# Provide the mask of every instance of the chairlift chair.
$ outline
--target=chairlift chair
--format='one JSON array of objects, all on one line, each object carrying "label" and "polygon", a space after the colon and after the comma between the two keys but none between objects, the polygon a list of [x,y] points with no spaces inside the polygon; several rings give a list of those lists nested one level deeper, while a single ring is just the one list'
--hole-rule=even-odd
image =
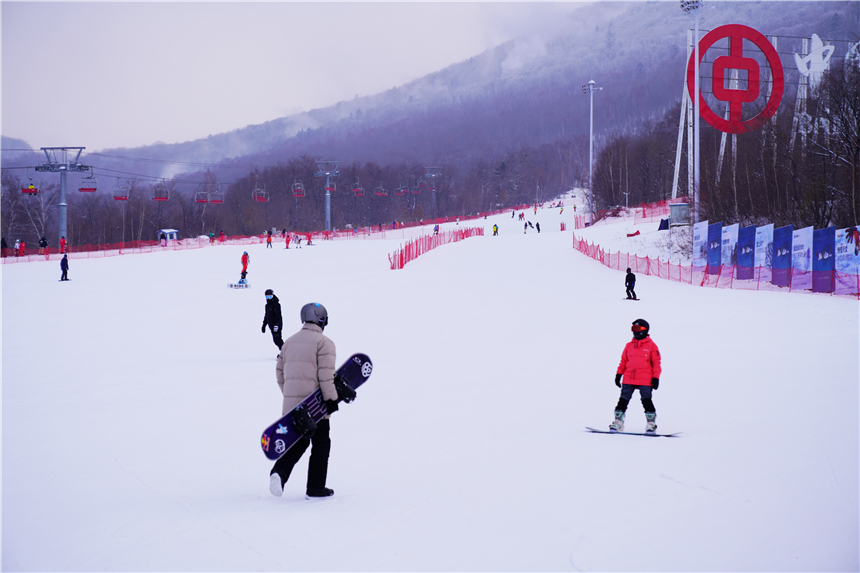
[{"label": "chairlift chair", "polygon": [[93,192],[97,191],[98,186],[92,170],[90,175],[82,179],[79,186],[79,192]]},{"label": "chairlift chair", "polygon": [[21,190],[23,194],[27,195],[34,196],[38,194],[40,185],[33,178],[29,176],[29,167],[27,170],[27,180],[25,181],[22,180],[21,186]]},{"label": "chairlift chair", "polygon": [[224,201],[224,194],[221,190],[220,184],[218,184],[217,190],[209,193],[209,198],[208,202],[211,204],[222,204]]},{"label": "chairlift chair", "polygon": [[269,195],[265,188],[265,184],[262,185],[262,188],[258,183],[252,193],[252,196],[256,202],[269,202]]},{"label": "chairlift chair", "polygon": [[158,201],[169,201],[169,189],[166,182],[161,182],[153,186],[153,200]]},{"label": "chairlift chair", "polygon": [[388,196],[388,191],[381,187],[379,187],[374,190],[374,194],[377,196],[384,197]]},{"label": "chairlift chair", "polygon": [[364,196],[364,189],[358,184],[356,184],[353,188],[353,190],[354,196],[358,197],[360,196]]},{"label": "chairlift chair", "polygon": [[207,191],[199,190],[195,193],[195,199],[196,203],[209,203],[209,194]]},{"label": "chairlift chair", "polygon": [[114,200],[121,201],[127,201],[129,196],[129,185],[123,186],[120,179],[119,181],[118,179],[117,184],[112,193]]},{"label": "chairlift chair", "polygon": [[305,197],[305,189],[303,183],[299,182],[292,183],[292,193],[295,198],[300,198]]},{"label": "chairlift chair", "polygon": [[329,186],[325,187],[325,190],[330,193],[333,193],[336,189],[336,184],[332,182],[332,183],[329,184]]}]

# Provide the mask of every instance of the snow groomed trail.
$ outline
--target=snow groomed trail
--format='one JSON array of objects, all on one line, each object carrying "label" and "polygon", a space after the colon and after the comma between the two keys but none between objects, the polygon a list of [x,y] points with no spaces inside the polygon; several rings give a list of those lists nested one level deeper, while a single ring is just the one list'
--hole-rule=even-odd
[{"label": "snow groomed trail", "polygon": [[[387,257],[409,238],[323,242],[300,249],[231,246],[73,262],[68,283],[60,283],[56,262],[2,267],[3,323],[3,569],[27,571],[236,570],[464,570],[487,571],[585,570],[744,571],[858,570],[858,410],[858,302],[830,297],[704,289],[644,276],[636,283],[642,302],[624,301],[624,276],[572,250],[570,232],[560,232],[557,208],[526,214],[544,230],[526,234],[509,213],[483,220],[485,235],[438,247],[393,272]],[[339,361],[357,351],[374,361],[374,374],[356,399],[332,417],[331,500],[304,500],[305,457],[279,499],[268,494],[269,463],[259,451],[259,433],[281,413],[271,335],[260,333],[266,287],[281,298],[287,334],[299,328],[298,308],[311,301],[324,303],[332,319],[326,333],[337,345]],[[673,440],[594,435],[583,428],[608,426],[617,397],[613,376],[633,318],[646,318],[665,361],[660,388],[654,394],[660,432],[684,432]],[[226,289],[237,278],[243,249],[251,255],[248,290]],[[645,429],[641,407],[635,399],[628,410],[627,430]]]}]

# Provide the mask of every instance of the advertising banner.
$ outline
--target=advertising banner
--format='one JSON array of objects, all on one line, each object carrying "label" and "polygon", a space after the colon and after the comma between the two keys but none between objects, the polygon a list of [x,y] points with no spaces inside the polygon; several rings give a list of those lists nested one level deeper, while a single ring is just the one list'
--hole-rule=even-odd
[{"label": "advertising banner", "polygon": [[793,229],[791,225],[779,228],[773,230],[773,246],[774,252],[773,261],[772,284],[783,287],[790,285],[791,277],[791,256],[792,252],[791,248]]},{"label": "advertising banner", "polygon": [[812,289],[812,252],[813,232],[814,228],[812,226],[801,229],[794,230],[792,234],[792,274],[791,289]]},{"label": "advertising banner", "polygon": [[720,274],[721,260],[722,226],[722,222],[708,225],[707,244],[707,257],[708,275]]},{"label": "advertising banner", "polygon": [[738,232],[737,251],[737,263],[736,278],[740,280],[749,280],[754,278],[756,230],[755,226],[740,228]]},{"label": "advertising banner", "polygon": [[768,225],[757,227],[755,233],[756,237],[755,242],[755,266],[760,274],[760,280],[766,282],[770,282],[771,278],[773,259],[773,236],[774,224],[768,224]]},{"label": "advertising banner", "polygon": [[817,292],[826,293],[833,292],[833,282],[835,267],[835,247],[836,231],[834,227],[829,227],[824,229],[814,230],[813,235],[812,283],[812,288],[813,292]]},{"label": "advertising banner", "polygon": [[721,250],[721,264],[724,266],[733,266],[737,264],[737,248],[739,224],[734,224],[727,227],[723,227],[722,231]]},{"label": "advertising banner", "polygon": [[834,289],[836,294],[857,294],[860,287],[858,283],[860,270],[860,232],[857,226],[836,230],[835,247],[836,252]]},{"label": "advertising banner", "polygon": [[694,268],[704,269],[707,265],[707,238],[708,220],[693,224],[693,241],[692,264]]}]

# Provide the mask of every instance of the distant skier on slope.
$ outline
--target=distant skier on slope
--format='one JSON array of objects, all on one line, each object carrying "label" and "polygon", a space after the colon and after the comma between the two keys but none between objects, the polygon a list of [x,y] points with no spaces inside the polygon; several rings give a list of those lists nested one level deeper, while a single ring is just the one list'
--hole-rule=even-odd
[{"label": "distant skier on slope", "polygon": [[278,297],[274,294],[272,289],[266,289],[265,294],[266,300],[264,318],[262,326],[262,333],[265,333],[267,325],[272,333],[273,341],[280,350],[283,345],[282,333],[283,321]]},{"label": "distant skier on slope", "polygon": [[246,279],[247,271],[250,260],[248,253],[245,250],[241,258],[242,267],[241,276],[239,283],[244,285],[247,281]]},{"label": "distant skier on slope", "polygon": [[626,271],[625,283],[627,296],[627,299],[636,300],[637,298],[635,291],[634,291],[636,280],[635,274],[631,273],[631,268],[627,268]]},{"label": "distant skier on slope", "polygon": [[655,432],[657,428],[655,407],[652,400],[652,390],[658,389],[661,370],[661,357],[658,347],[649,337],[650,325],[643,319],[637,319],[632,324],[633,340],[627,343],[622,353],[621,359],[615,375],[615,385],[622,390],[614,412],[614,421],[609,425],[610,431],[623,431],[626,410],[634,391],[638,389],[646,417],[646,432]]}]

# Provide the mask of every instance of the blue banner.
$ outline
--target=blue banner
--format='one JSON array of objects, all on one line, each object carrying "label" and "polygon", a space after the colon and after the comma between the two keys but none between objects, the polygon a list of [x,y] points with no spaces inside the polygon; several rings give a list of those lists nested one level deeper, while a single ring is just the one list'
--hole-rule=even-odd
[{"label": "blue banner", "polygon": [[813,292],[821,292],[825,293],[833,291],[833,285],[836,256],[835,246],[836,240],[836,232],[835,227],[829,227],[824,229],[814,230],[813,235],[812,280],[812,288]]},{"label": "blue banner", "polygon": [[791,281],[792,239],[793,229],[791,225],[779,228],[773,230],[773,245],[774,249],[773,264],[772,283],[777,286],[789,286]]},{"label": "blue banner", "polygon": [[740,280],[754,279],[756,227],[751,225],[750,227],[740,228],[738,232],[737,255],[737,269],[736,278]]},{"label": "blue banner", "polygon": [[720,274],[721,266],[722,229],[722,222],[708,225],[707,246],[707,252],[708,274]]}]

